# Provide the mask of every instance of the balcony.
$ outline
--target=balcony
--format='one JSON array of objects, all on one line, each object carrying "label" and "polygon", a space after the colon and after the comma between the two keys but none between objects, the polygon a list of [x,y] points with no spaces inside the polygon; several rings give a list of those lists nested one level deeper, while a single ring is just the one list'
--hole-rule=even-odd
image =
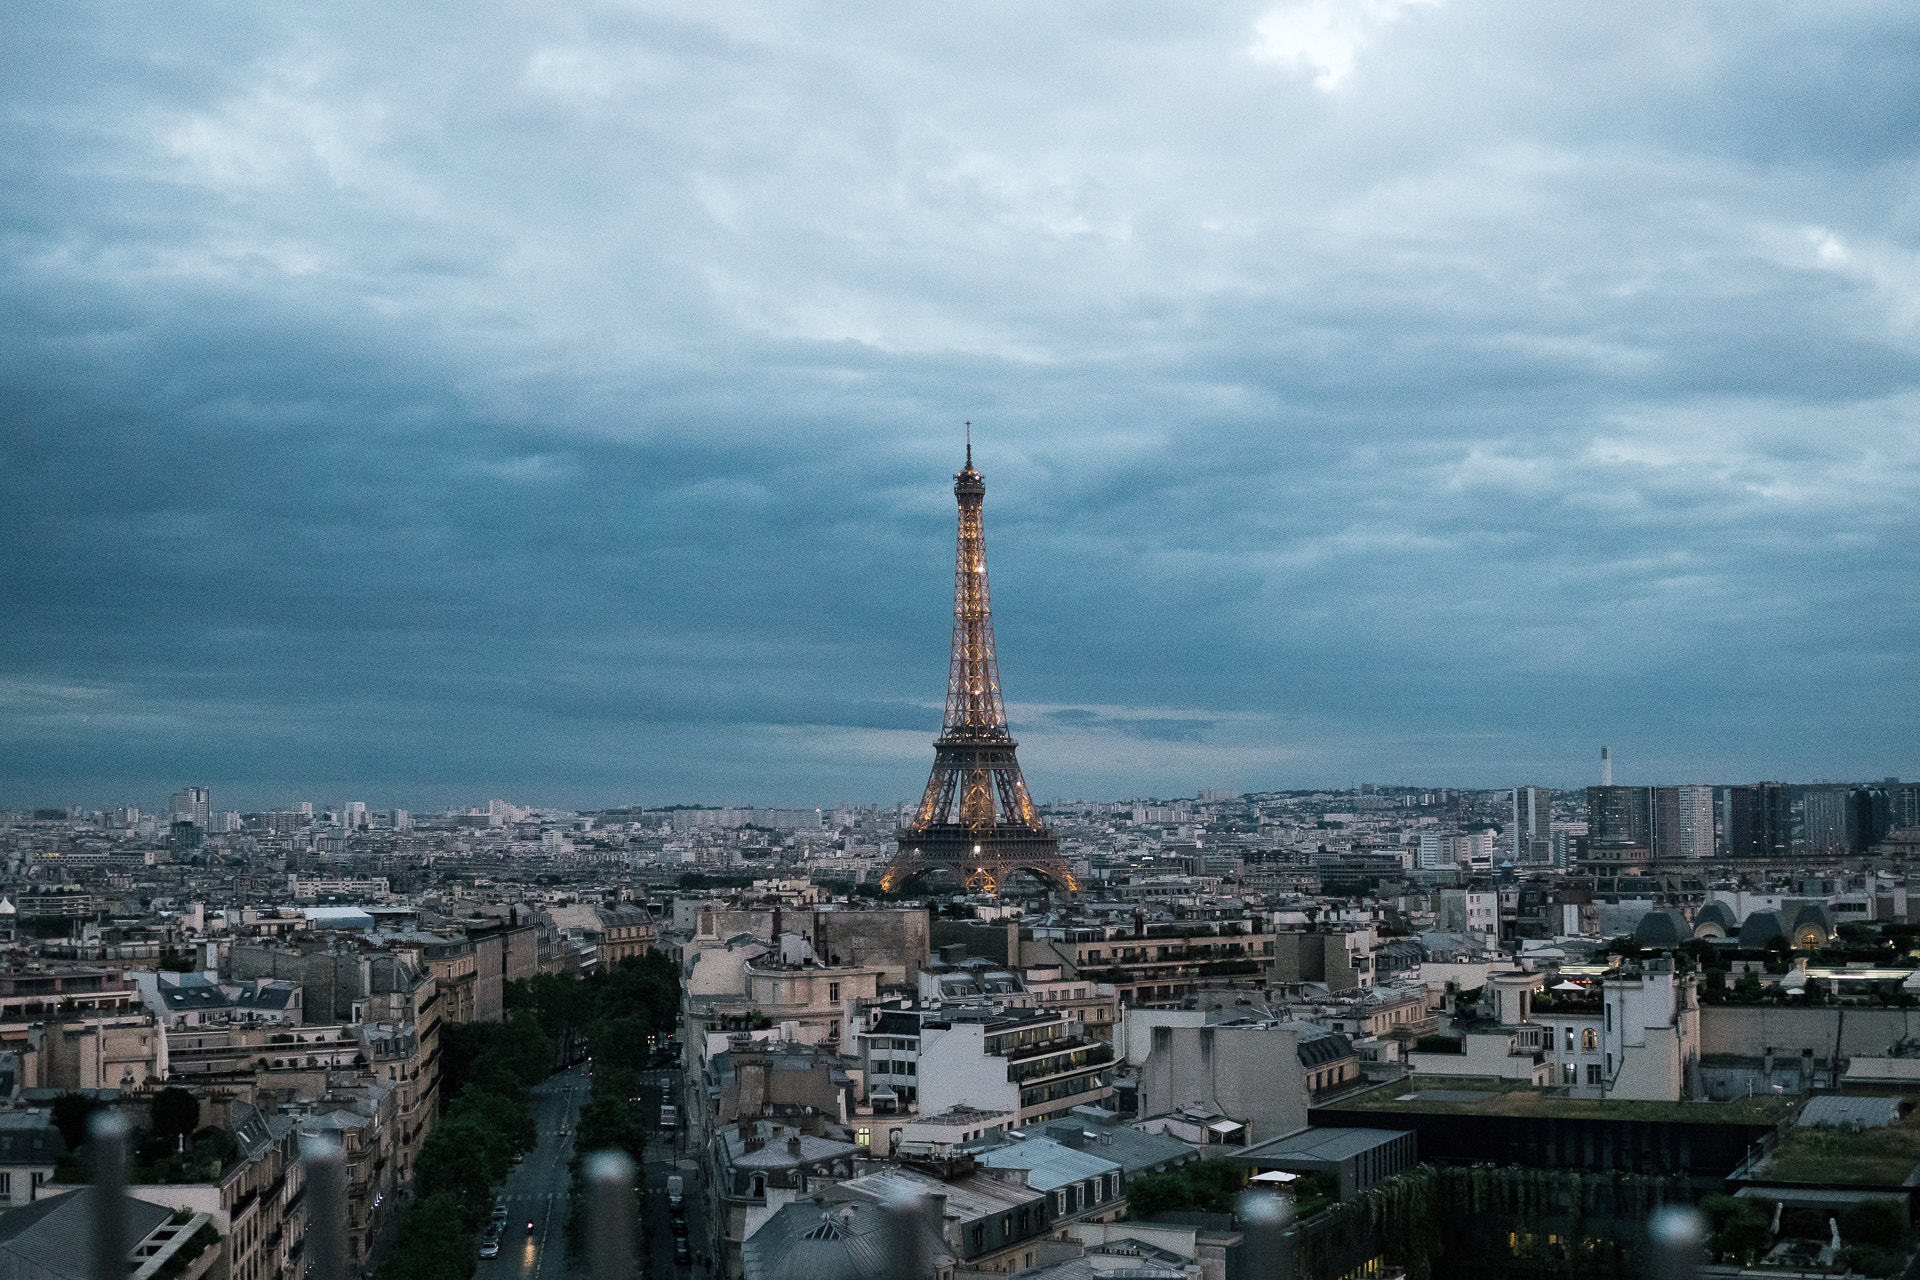
[{"label": "balcony", "polygon": [[1023,1084],[1089,1071],[1110,1063],[1113,1058],[1113,1048],[1103,1042],[1083,1043],[1083,1047],[1057,1057],[1033,1060],[1022,1066],[1009,1066],[1008,1081]]},{"label": "balcony", "polygon": [[1019,1062],[1050,1054],[1084,1048],[1101,1042],[1085,1037],[1069,1035],[1021,1046],[1001,1056],[1011,1063]]}]

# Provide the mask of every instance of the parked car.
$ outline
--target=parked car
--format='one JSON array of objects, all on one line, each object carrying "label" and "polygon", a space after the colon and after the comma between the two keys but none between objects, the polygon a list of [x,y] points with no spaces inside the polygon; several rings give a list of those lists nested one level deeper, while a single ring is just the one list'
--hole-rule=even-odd
[{"label": "parked car", "polygon": [[488,1259],[496,1258],[500,1252],[500,1240],[496,1237],[490,1237],[482,1243],[479,1252],[479,1258]]}]

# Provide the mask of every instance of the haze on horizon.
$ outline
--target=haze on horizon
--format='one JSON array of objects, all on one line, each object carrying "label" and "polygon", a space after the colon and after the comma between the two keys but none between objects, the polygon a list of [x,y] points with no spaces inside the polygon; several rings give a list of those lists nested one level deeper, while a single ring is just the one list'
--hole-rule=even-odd
[{"label": "haze on horizon", "polygon": [[1004,686],[1034,795],[1096,798],[1378,783],[1585,785],[1606,742],[1626,783],[1920,775],[1915,723],[1920,379],[1920,13],[1906,5],[1333,3],[892,6],[655,4],[56,7],[6,0],[0,83],[0,805],[150,803],[191,782],[247,807],[354,797],[377,805],[894,802],[923,784],[945,686],[960,423],[975,423]]}]

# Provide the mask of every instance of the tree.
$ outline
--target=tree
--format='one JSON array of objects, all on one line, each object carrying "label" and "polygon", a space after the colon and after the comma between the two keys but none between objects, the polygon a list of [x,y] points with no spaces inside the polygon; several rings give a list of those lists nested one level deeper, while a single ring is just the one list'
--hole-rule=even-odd
[{"label": "tree", "polygon": [[1849,1243],[1862,1243],[1892,1250],[1902,1244],[1906,1235],[1907,1215],[1892,1201],[1859,1201],[1840,1212],[1838,1223],[1843,1240]]},{"label": "tree", "polygon": [[465,1229],[455,1199],[446,1192],[438,1192],[418,1199],[403,1217],[400,1232],[378,1274],[380,1280],[469,1280],[475,1271],[476,1253],[470,1233]]},{"label": "tree", "polygon": [[93,1112],[102,1105],[92,1098],[80,1093],[62,1093],[54,1099],[51,1105],[51,1120],[70,1152],[76,1152],[88,1142],[88,1128]]},{"label": "tree", "polygon": [[1233,1213],[1235,1197],[1245,1188],[1247,1168],[1228,1161],[1201,1161],[1159,1174],[1150,1174],[1130,1180],[1126,1186],[1130,1216],[1141,1217],[1160,1212],[1194,1210],[1211,1213]]},{"label": "tree", "polygon": [[1717,1257],[1727,1257],[1743,1265],[1749,1265],[1771,1245],[1770,1207],[1759,1200],[1712,1194],[1702,1199],[1699,1208],[1706,1217],[1711,1230],[1710,1247]]},{"label": "tree", "polygon": [[458,1116],[473,1118],[506,1135],[512,1147],[518,1151],[531,1150],[537,1143],[538,1137],[531,1111],[525,1103],[480,1087],[471,1083],[460,1096],[455,1111]]},{"label": "tree", "polygon": [[199,1127],[200,1103],[187,1089],[171,1086],[162,1090],[156,1095],[152,1104],[153,1134],[170,1142],[174,1139],[192,1134]]},{"label": "tree", "polygon": [[513,1153],[512,1140],[480,1118],[455,1113],[430,1132],[415,1163],[415,1194],[424,1198],[445,1196],[467,1232],[478,1232],[490,1213],[493,1187],[509,1170]]}]

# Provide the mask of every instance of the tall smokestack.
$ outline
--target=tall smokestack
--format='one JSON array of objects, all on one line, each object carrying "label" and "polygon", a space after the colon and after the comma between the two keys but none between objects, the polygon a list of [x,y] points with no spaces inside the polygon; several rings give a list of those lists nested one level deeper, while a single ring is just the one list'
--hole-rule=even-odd
[{"label": "tall smokestack", "polygon": [[1601,752],[1601,786],[1612,786],[1612,765],[1608,747],[1602,745]]}]

